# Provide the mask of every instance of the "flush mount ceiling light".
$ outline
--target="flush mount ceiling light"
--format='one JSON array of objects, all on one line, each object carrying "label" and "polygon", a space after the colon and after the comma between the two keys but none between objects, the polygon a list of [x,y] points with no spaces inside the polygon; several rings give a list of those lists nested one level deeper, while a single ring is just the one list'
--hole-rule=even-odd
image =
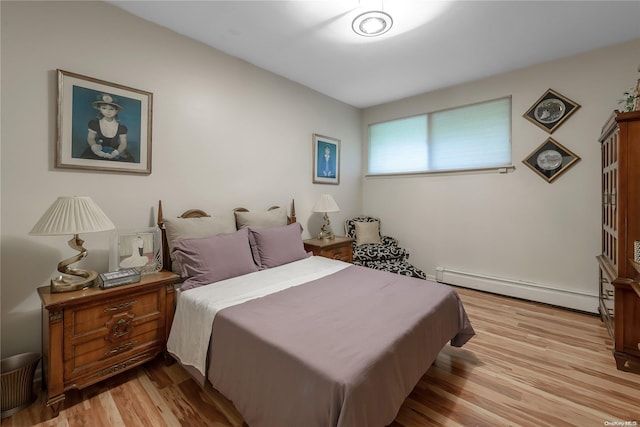
[{"label": "flush mount ceiling light", "polygon": [[384,12],[380,11],[369,11],[357,16],[352,23],[352,27],[354,32],[362,36],[369,37],[379,36],[387,32],[392,27],[393,23],[391,16]]}]

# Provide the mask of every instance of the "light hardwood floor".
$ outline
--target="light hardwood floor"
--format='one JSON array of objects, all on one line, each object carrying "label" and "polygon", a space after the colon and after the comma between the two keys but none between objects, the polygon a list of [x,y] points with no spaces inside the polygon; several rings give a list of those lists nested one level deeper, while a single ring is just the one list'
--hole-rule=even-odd
[{"label": "light hardwood floor", "polygon": [[[458,288],[477,335],[462,348],[445,347],[435,362],[418,383],[399,411],[392,427],[443,426],[563,426],[598,427],[627,422],[627,426],[640,426],[640,375],[618,371],[611,353],[611,340],[598,317],[504,297]],[[243,426],[243,420],[231,403],[210,387],[202,390],[178,364],[167,366],[159,359],[84,390],[68,392],[64,407],[57,418],[53,418],[42,402],[44,395],[40,393],[39,400],[28,408],[0,422],[3,427],[26,426]]]}]

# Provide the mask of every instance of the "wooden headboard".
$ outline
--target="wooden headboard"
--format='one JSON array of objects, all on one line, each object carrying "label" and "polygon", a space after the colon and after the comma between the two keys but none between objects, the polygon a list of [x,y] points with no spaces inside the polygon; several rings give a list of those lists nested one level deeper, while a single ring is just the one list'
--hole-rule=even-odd
[{"label": "wooden headboard", "polygon": [[[162,204],[161,199],[158,204],[158,217],[157,224],[161,231],[162,237],[162,268],[166,270],[171,270],[169,247],[165,228]],[[177,217],[180,218],[194,218],[211,217],[208,213],[200,209],[189,209]],[[296,223],[295,202],[293,199],[291,202],[290,215],[287,216],[287,224]],[[249,212],[248,209],[240,207],[233,210],[235,212]],[[268,210],[278,209],[280,206],[271,206]]]}]

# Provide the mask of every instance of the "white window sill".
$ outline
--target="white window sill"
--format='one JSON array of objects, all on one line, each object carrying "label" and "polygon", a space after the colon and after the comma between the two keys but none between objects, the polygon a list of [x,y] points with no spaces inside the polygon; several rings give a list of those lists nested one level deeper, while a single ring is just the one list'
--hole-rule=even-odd
[{"label": "white window sill", "polygon": [[513,172],[515,169],[515,165],[504,166],[481,168],[459,169],[414,172],[396,173],[374,174],[365,174],[364,178],[380,178],[399,177],[422,176],[442,175],[459,174],[493,173],[500,173],[505,174],[509,172]]}]

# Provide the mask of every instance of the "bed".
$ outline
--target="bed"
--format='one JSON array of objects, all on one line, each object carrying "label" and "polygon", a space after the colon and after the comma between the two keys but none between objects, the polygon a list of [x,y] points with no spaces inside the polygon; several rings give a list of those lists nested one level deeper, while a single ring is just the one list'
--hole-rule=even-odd
[{"label": "bed", "polygon": [[302,228],[295,218],[293,202],[290,216],[283,215],[283,209],[275,207],[265,212],[233,211],[233,218],[212,217],[201,210],[186,211],[176,232],[175,220],[163,219],[160,205],[159,222],[166,245],[165,258],[185,279],[180,289],[167,347],[168,352],[202,384],[209,383],[233,402],[249,426],[385,426],[393,421],[401,405],[445,345],[462,346],[475,334],[457,293],[445,285],[310,255],[303,250]]}]

